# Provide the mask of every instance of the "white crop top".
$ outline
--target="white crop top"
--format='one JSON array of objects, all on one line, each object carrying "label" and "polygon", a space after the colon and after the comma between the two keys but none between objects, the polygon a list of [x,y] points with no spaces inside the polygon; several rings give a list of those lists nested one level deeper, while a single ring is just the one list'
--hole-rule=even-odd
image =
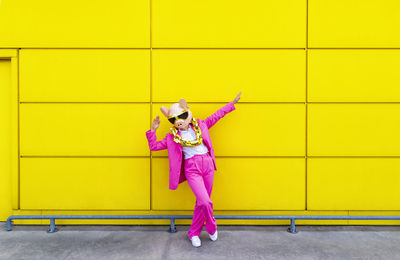
[{"label": "white crop top", "polygon": [[[183,145],[184,159],[188,159],[192,157],[197,154],[203,154],[209,152],[208,148],[207,147],[204,143],[204,140],[200,145],[192,147],[188,147],[184,146]],[[195,141],[196,139],[195,131],[194,130],[190,124],[187,131],[181,130],[179,130],[183,139],[190,141]]]}]

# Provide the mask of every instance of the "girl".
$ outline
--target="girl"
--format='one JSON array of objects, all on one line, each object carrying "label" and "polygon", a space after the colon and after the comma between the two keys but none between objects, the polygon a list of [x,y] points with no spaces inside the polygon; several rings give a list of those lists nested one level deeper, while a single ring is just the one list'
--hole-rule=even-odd
[{"label": "girl", "polygon": [[176,190],[179,184],[187,180],[190,187],[196,197],[196,201],[191,226],[188,232],[188,236],[191,241],[193,246],[198,247],[202,244],[199,237],[205,221],[205,227],[211,240],[217,240],[217,226],[215,218],[213,216],[213,204],[210,198],[213,185],[214,173],[216,167],[214,151],[208,129],[212,127],[216,122],[227,114],[235,109],[235,105],[240,98],[241,91],[235,99],[204,120],[194,118],[185,100],[181,99],[178,103],[174,103],[169,109],[163,105],[160,110],[172,125],[171,132],[166,135],[164,139],[157,141],[156,130],[159,126],[160,122],[158,115],[153,121],[152,128],[146,132],[150,150],[155,151],[164,149],[168,149],[169,167],[169,189]]}]

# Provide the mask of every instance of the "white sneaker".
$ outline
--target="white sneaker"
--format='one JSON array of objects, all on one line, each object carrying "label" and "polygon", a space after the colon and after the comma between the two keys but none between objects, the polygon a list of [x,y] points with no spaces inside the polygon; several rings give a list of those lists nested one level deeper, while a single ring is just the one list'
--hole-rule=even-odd
[{"label": "white sneaker", "polygon": [[218,233],[216,229],[216,232],[212,235],[209,234],[209,236],[212,241],[216,241],[218,236]]},{"label": "white sneaker", "polygon": [[198,247],[201,246],[201,241],[199,237],[200,236],[194,236],[190,239],[192,243],[192,244],[194,247]]}]

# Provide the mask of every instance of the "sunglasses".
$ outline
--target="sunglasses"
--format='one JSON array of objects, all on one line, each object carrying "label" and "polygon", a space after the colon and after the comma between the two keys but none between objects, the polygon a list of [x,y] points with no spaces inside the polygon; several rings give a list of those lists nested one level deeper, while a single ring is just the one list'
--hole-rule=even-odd
[{"label": "sunglasses", "polygon": [[172,116],[168,117],[168,121],[172,123],[173,125],[178,118],[181,119],[187,119],[188,115],[188,111],[184,110],[186,111],[184,111],[180,114],[175,116]]}]

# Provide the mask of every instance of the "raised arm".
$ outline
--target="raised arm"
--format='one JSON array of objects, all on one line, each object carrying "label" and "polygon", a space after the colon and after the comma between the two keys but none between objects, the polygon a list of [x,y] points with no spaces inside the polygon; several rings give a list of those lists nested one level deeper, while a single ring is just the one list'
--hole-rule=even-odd
[{"label": "raised arm", "polygon": [[146,132],[146,136],[148,140],[149,147],[151,151],[155,151],[162,150],[167,148],[167,136],[163,139],[159,141],[157,141],[156,131],[149,130]]},{"label": "raised arm", "polygon": [[203,121],[206,123],[206,124],[208,128],[211,128],[214,124],[228,113],[236,109],[235,108],[233,101],[230,102],[221,108],[217,110],[217,111]]},{"label": "raised arm", "polygon": [[160,124],[160,120],[158,115],[153,121],[152,128],[146,132],[146,137],[147,137],[150,150],[153,151],[162,150],[167,148],[167,136],[163,139],[159,141],[157,141],[156,130],[159,126]]}]

